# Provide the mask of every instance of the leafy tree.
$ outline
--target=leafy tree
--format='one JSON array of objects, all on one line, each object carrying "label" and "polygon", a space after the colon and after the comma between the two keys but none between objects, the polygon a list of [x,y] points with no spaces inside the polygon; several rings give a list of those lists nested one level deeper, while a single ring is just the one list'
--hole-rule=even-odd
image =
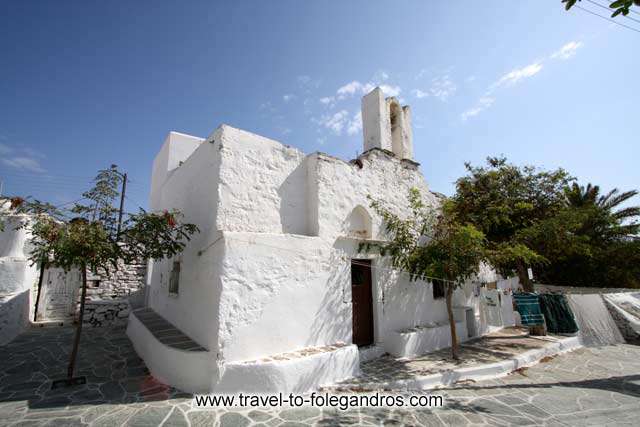
[{"label": "leafy tree", "polygon": [[621,205],[639,194],[637,190],[621,192],[616,188],[601,196],[599,186],[588,183],[586,187],[575,183],[565,189],[565,194],[567,206],[574,209],[591,209],[595,217],[590,221],[585,222],[582,232],[594,237],[598,236],[604,239],[617,238],[637,234],[640,230],[640,224],[637,220],[640,216],[640,206],[632,206],[619,209]]},{"label": "leafy tree", "polygon": [[[456,193],[452,199],[453,207],[460,222],[472,224],[485,234],[488,244],[488,256],[491,264],[499,270],[502,275],[507,276],[517,273],[525,291],[533,291],[533,285],[528,277],[527,266],[543,265],[548,261],[540,252],[536,251],[532,241],[540,237],[543,229],[553,226],[554,222],[545,222],[559,213],[564,207],[564,189],[572,179],[563,168],[551,171],[539,170],[532,166],[521,167],[508,163],[505,158],[488,157],[486,167],[476,167],[466,163],[467,175],[458,179],[456,183]],[[563,239],[571,235],[559,229],[554,235]]]},{"label": "leafy tree", "polygon": [[[640,0],[616,0],[609,4],[609,8],[613,10],[611,17],[615,17],[621,14],[626,17],[629,14],[631,6],[640,6]],[[565,9],[570,10],[577,2],[582,0],[562,0],[561,2],[565,4]]]},{"label": "leafy tree", "polygon": [[20,226],[30,227],[33,236],[30,257],[31,262],[58,266],[66,270],[79,269],[82,277],[79,317],[68,369],[67,383],[72,382],[82,329],[87,283],[87,269],[99,274],[108,274],[110,270],[117,269],[118,260],[126,262],[141,259],[171,257],[181,252],[192,235],[199,231],[196,225],[182,222],[182,215],[178,211],[151,213],[142,210],[135,214],[126,214],[120,234],[116,235],[118,209],[114,208],[114,202],[119,196],[119,187],[123,176],[114,165],[107,169],[99,171],[93,188],[83,194],[84,203],[76,203],[68,209],[59,208],[42,202],[15,198],[12,204],[16,212],[36,214]]},{"label": "leafy tree", "polygon": [[566,206],[559,216],[558,222],[571,218],[578,224],[571,230],[571,240],[580,242],[581,250],[574,250],[570,245],[560,248],[559,253],[550,252],[548,246],[539,246],[540,252],[551,261],[536,273],[548,283],[567,285],[611,287],[640,287],[640,243],[637,239],[637,235],[640,230],[640,206],[619,207],[639,193],[635,190],[623,192],[615,189],[605,194],[600,194],[600,188],[591,184],[584,186],[574,183],[565,189]]},{"label": "leafy tree", "polygon": [[383,218],[386,232],[389,238],[388,242],[379,244],[381,255],[389,255],[393,266],[400,270],[409,272],[411,281],[438,277],[445,286],[445,296],[452,343],[452,358],[458,360],[458,340],[456,332],[452,304],[453,291],[478,271],[480,264],[485,258],[485,239],[483,233],[470,224],[462,224],[458,219],[451,203],[446,200],[438,212],[424,205],[418,189],[412,189],[409,194],[409,202],[411,213],[408,218],[402,218],[396,214],[381,201],[371,200],[371,207]]}]

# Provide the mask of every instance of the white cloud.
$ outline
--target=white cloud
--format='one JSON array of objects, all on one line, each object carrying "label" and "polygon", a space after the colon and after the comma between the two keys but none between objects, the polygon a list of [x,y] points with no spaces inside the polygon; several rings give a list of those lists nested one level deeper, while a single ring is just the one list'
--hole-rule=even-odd
[{"label": "white cloud", "polygon": [[332,115],[325,115],[320,119],[319,123],[326,128],[331,130],[337,135],[341,135],[343,129],[347,123],[348,119],[348,113],[345,109],[337,112]]},{"label": "white cloud", "polygon": [[[401,88],[398,86],[394,86],[383,84],[378,86],[381,88],[385,95],[394,97],[398,96],[401,92]],[[376,87],[370,83],[371,88],[367,90],[363,93],[368,93]]]},{"label": "white cloud", "polygon": [[350,135],[354,135],[360,132],[362,129],[363,124],[362,123],[362,117],[361,112],[357,112],[349,122],[348,125],[347,130],[347,134]]},{"label": "white cloud", "polygon": [[283,100],[286,104],[287,103],[295,99],[296,97],[296,95],[292,94],[286,94],[284,95],[283,96]]},{"label": "white cloud", "polygon": [[331,97],[333,96],[329,97],[324,97],[319,100],[321,104],[327,105],[331,104],[335,102],[335,97]]},{"label": "white cloud", "polygon": [[387,84],[378,84],[374,81],[365,83],[355,80],[349,83],[348,83],[341,87],[336,91],[337,99],[340,100],[356,95],[356,94],[365,95],[372,91],[378,85],[387,96],[398,96],[401,92],[401,87]]},{"label": "white cloud", "polygon": [[339,97],[341,96],[343,97],[349,95],[353,95],[357,92],[361,91],[363,87],[363,84],[358,81],[353,81],[351,82],[346,84],[338,89],[336,93]]},{"label": "white cloud", "polygon": [[425,76],[429,71],[430,70],[425,69],[421,69],[415,77],[415,80],[419,80]]},{"label": "white cloud", "polygon": [[571,41],[563,46],[557,51],[550,56],[553,59],[560,59],[565,60],[570,58],[574,56],[579,48],[583,46],[583,43],[579,41]]},{"label": "white cloud", "polygon": [[322,137],[321,137],[317,138],[317,140],[318,144],[323,145],[326,143],[326,138]]},{"label": "white cloud", "polygon": [[[511,87],[539,73],[543,68],[543,60],[539,60],[521,68],[517,68],[504,75],[488,87],[484,96],[479,99],[475,106],[464,112],[461,115],[463,122],[469,118],[477,115],[491,106],[495,101],[494,92],[498,89]],[[552,59],[558,59],[565,60],[574,56],[577,50],[583,46],[582,41],[571,41],[563,46],[549,57]],[[470,77],[466,79],[469,81]]]},{"label": "white cloud", "polygon": [[515,69],[504,75],[490,87],[490,90],[493,90],[497,88],[506,86],[507,87],[512,86],[516,84],[522,80],[533,76],[542,70],[543,66],[541,62],[536,62],[521,68]]},{"label": "white cloud", "polygon": [[470,83],[476,80],[476,76],[474,75],[470,75],[472,76],[468,76],[465,80],[465,82]]},{"label": "white cloud", "polygon": [[457,87],[448,75],[445,75],[431,79],[431,87],[425,91],[418,89],[414,89],[412,92],[415,97],[419,99],[431,96],[435,97],[445,102],[457,91]]},{"label": "white cloud", "polygon": [[296,78],[299,89],[300,88],[306,93],[308,93],[315,89],[317,89],[321,86],[322,82],[320,79],[314,79],[308,75],[301,75]]},{"label": "white cloud", "polygon": [[305,85],[311,82],[311,77],[307,75],[301,75],[297,77],[298,84]]},{"label": "white cloud", "polygon": [[443,76],[432,79],[432,84],[430,90],[431,95],[445,102],[447,101],[449,97],[456,93],[457,87],[447,74]]},{"label": "white cloud", "polygon": [[274,112],[275,110],[272,103],[271,104],[270,100],[259,105],[259,110],[263,111],[267,111]]},{"label": "white cloud", "polygon": [[461,114],[461,118],[464,122],[470,117],[476,116],[483,111],[487,109],[494,103],[495,99],[491,97],[481,97],[478,101],[475,106]]},{"label": "white cloud", "polygon": [[429,96],[429,92],[425,92],[419,89],[414,89],[412,92],[416,98],[421,99]]},{"label": "white cloud", "polygon": [[39,173],[44,173],[45,169],[41,166],[38,160],[32,158],[26,157],[19,157],[15,157],[4,159],[2,159],[2,163],[6,165],[16,169]]}]

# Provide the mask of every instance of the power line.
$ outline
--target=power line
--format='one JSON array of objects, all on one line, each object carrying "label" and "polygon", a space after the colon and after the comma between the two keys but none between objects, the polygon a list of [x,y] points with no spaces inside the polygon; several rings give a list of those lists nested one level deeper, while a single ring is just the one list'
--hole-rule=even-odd
[{"label": "power line", "polygon": [[13,170],[3,169],[0,173],[8,175],[26,176],[43,177],[52,177],[72,179],[83,179],[92,180],[96,177],[90,176],[68,175],[48,173],[49,172],[32,172],[21,170]]},{"label": "power line", "polygon": [[135,200],[126,195],[125,194],[125,199],[128,200],[136,205],[140,208],[146,211],[146,209],[139,203]]},{"label": "power line", "polygon": [[[612,10],[608,7],[596,2],[592,0],[585,0],[599,7],[608,11],[610,11]],[[624,16],[623,14],[623,17],[635,22],[640,23],[640,20],[628,16]]]},{"label": "power line", "polygon": [[640,33],[640,30],[636,28],[629,26],[626,25],[604,16],[596,13],[590,10],[584,8],[578,5],[575,5],[575,7],[583,11],[588,13],[606,20],[617,25],[621,26],[633,31]]}]

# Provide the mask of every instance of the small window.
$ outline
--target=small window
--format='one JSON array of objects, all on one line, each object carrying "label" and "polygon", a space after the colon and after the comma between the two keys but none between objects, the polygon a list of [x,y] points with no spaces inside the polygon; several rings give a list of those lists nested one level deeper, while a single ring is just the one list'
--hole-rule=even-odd
[{"label": "small window", "polygon": [[170,276],[169,285],[169,293],[178,295],[179,291],[179,282],[181,263],[178,261],[174,261]]},{"label": "small window", "polygon": [[445,297],[445,286],[443,281],[436,279],[435,278],[432,282],[433,296],[434,299],[440,299]]}]

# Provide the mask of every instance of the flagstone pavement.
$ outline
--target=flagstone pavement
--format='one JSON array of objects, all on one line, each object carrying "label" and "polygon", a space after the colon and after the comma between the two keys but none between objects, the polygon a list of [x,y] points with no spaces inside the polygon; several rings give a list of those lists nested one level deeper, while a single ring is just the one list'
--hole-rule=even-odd
[{"label": "flagstone pavement", "polygon": [[347,411],[311,408],[289,409],[271,408],[239,410],[220,409],[203,411],[192,408],[190,395],[162,384],[150,376],[143,362],[136,354],[123,329],[85,329],[79,359],[78,374],[87,376],[87,384],[68,389],[50,390],[51,380],[64,377],[73,330],[69,329],[42,328],[28,331],[9,344],[0,348],[0,426],[228,426],[274,426],[291,427],[309,425],[327,426],[350,425],[547,425],[637,425],[640,418],[640,346],[624,345],[580,349],[548,360],[500,379],[475,383],[467,383],[441,390],[419,392],[424,394],[441,393],[444,397],[444,407],[435,409],[354,409]]}]

